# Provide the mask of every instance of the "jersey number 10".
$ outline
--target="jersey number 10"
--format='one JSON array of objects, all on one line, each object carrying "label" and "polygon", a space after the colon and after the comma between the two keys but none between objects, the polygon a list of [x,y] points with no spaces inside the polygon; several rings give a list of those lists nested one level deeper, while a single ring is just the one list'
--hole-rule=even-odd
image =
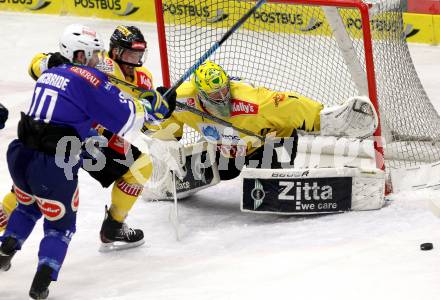
[{"label": "jersey number 10", "polygon": [[[41,120],[48,124],[52,117],[52,116],[58,96],[58,92],[49,88],[36,87],[34,93],[31,106],[28,115],[32,117],[36,120]],[[43,111],[44,107],[46,109]],[[43,88],[43,92],[41,92]],[[41,93],[41,98],[40,96]]]}]

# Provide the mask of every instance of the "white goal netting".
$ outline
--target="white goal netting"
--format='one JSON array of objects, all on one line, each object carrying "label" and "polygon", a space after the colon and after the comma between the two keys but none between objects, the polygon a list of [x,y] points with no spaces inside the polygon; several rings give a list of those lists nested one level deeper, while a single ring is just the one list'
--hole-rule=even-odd
[{"label": "white goal netting", "polygon": [[[385,149],[386,166],[392,168],[416,165],[440,160],[440,118],[427,96],[415,71],[405,39],[406,31],[402,18],[402,1],[367,1],[370,5],[371,51],[364,39],[365,19],[356,3],[362,2],[353,0],[353,7],[337,7],[333,5],[343,1],[329,1],[327,6],[313,6],[314,0],[309,1],[310,5],[299,5],[293,1],[269,1],[250,17],[248,21],[223,44],[210,59],[222,65],[231,76],[244,78],[256,85],[261,85],[276,90],[293,90],[329,105],[340,103],[352,96],[367,93],[372,97],[373,87],[377,87],[377,97]],[[172,0],[163,2],[164,28],[171,84],[175,81],[237,21],[255,2],[249,1],[206,0]],[[186,140],[199,138],[193,130],[186,130],[193,137]],[[373,63],[366,61],[366,53],[372,55]]]}]

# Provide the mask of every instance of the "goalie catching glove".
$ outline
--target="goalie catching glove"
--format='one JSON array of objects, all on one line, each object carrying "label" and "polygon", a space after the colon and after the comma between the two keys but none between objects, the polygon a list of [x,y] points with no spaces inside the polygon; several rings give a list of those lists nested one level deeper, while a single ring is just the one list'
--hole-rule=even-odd
[{"label": "goalie catching glove", "polygon": [[364,96],[356,96],[348,99],[344,104],[323,109],[320,114],[320,127],[321,135],[330,136],[346,136],[358,138],[366,138],[372,135],[376,130],[378,126],[378,117],[374,107],[368,98]]}]

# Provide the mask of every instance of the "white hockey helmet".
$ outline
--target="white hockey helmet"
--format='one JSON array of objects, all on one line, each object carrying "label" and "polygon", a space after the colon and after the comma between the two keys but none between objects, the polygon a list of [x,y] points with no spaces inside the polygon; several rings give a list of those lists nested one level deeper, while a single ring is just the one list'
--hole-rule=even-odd
[{"label": "white hockey helmet", "polygon": [[71,62],[73,62],[74,54],[78,50],[84,51],[86,59],[86,64],[89,62],[93,55],[94,51],[104,51],[104,45],[103,41],[98,33],[94,30],[86,26],[79,24],[74,24],[67,26],[61,37],[59,45],[60,49],[60,53]]}]

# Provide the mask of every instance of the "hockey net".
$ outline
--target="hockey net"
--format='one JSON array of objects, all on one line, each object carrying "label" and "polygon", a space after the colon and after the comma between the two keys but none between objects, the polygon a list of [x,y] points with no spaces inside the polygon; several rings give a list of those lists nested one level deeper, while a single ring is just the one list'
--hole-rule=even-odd
[{"label": "hockey net", "polygon": [[[382,166],[381,159],[382,145],[384,149],[386,168],[408,167],[440,160],[439,130],[440,118],[424,91],[414,67],[405,39],[406,32],[402,17],[402,4],[400,0],[375,1],[345,0],[275,0],[269,1],[250,17],[247,22],[226,41],[210,58],[224,67],[230,76],[245,78],[254,84],[277,90],[292,90],[328,105],[339,104],[353,95],[368,95],[379,111],[381,127],[374,136],[378,168]],[[164,84],[172,84],[248,10],[254,5],[255,1],[199,0],[156,0],[159,38],[161,49],[162,68]],[[198,139],[197,132],[187,128],[185,142],[191,143]]]}]

